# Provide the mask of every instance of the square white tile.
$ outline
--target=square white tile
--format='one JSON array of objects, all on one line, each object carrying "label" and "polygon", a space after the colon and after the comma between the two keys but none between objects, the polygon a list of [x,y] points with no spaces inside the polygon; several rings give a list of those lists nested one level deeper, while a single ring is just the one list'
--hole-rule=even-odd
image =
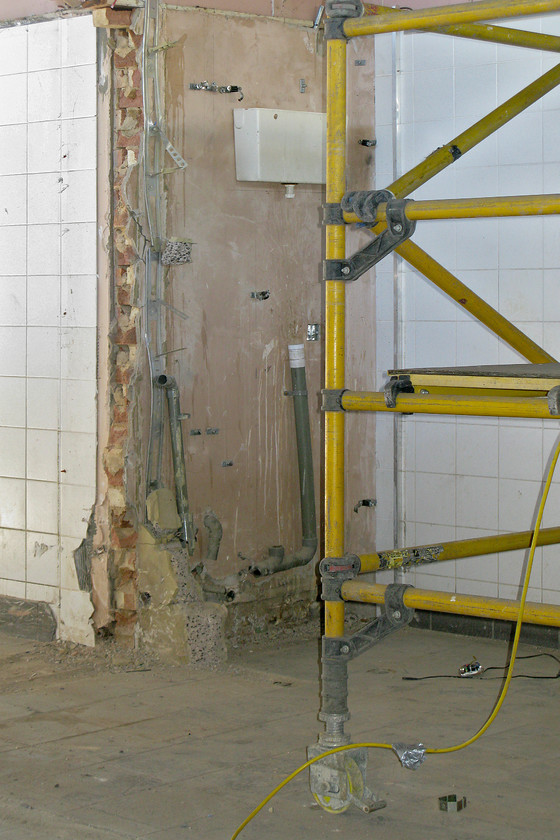
[{"label": "square white tile", "polygon": [[26,484],[27,490],[27,530],[40,532],[54,535],[58,533],[58,486],[56,482],[34,481],[28,480]]},{"label": "square white tile", "polygon": [[24,326],[26,322],[26,296],[25,277],[0,277],[0,326]]},{"label": "square white tile", "polygon": [[90,14],[61,20],[62,65],[66,67],[90,63],[95,64],[96,58],[96,37],[97,31],[92,22]]},{"label": "square white tile", "polygon": [[21,427],[25,426],[26,420],[26,381],[24,377],[4,376],[0,376],[0,425],[4,426]]},{"label": "square white tile", "polygon": [[27,218],[27,211],[26,190],[27,176],[22,174],[20,175],[5,175],[0,178],[0,226],[25,225]]},{"label": "square white tile", "polygon": [[75,484],[91,486],[95,486],[96,480],[96,435],[92,433],[62,432],[60,436],[60,480],[62,484]]},{"label": "square white tile", "polygon": [[0,476],[18,478],[25,478],[25,472],[26,458],[25,454],[26,444],[25,442],[26,436],[25,430],[21,428],[0,427]]},{"label": "square white tile", "polygon": [[414,517],[417,523],[421,523],[455,526],[455,484],[454,477],[449,475],[439,475],[427,473],[415,473],[415,483],[416,509]]},{"label": "square white tile", "polygon": [[97,130],[97,123],[96,116],[76,119],[64,119],[61,126],[62,136],[62,170],[66,171],[96,168]]},{"label": "square white tile", "polygon": [[69,537],[73,537],[79,540],[85,538],[89,520],[95,501],[95,488],[75,485],[61,485],[60,490],[61,528],[61,535]]},{"label": "square white tile", "polygon": [[90,275],[96,273],[97,265],[97,227],[95,223],[66,223],[63,228],[62,245],[62,274],[77,275],[83,274]]},{"label": "square white tile", "polygon": [[39,225],[30,225],[27,229],[28,233],[27,250],[27,275],[53,275],[60,272],[61,227],[57,224],[41,224]]},{"label": "square white tile", "polygon": [[25,74],[27,70],[27,27],[14,26],[6,28],[0,29],[0,76],[4,76],[16,74]]},{"label": "square white tile", "polygon": [[26,579],[28,583],[58,587],[59,583],[59,546],[58,537],[54,534],[50,534],[28,531],[26,535],[27,561],[27,572]]},{"label": "square white tile", "polygon": [[8,228],[0,227],[0,275],[16,275],[20,276],[26,274],[27,266],[26,250],[27,244],[27,229],[24,225],[15,227],[11,226]]},{"label": "square white tile", "polygon": [[59,478],[58,435],[56,430],[29,430],[27,432],[27,478],[40,481],[57,482]]},{"label": "square white tile", "polygon": [[25,173],[27,168],[27,125],[16,125],[0,126],[0,176]]},{"label": "square white tile", "polygon": [[61,192],[63,187],[62,178],[57,172],[50,173],[30,174],[28,178],[28,223],[32,225],[39,225],[55,223],[61,223]]},{"label": "square white tile", "polygon": [[44,584],[26,583],[25,588],[25,597],[27,600],[47,602],[52,607],[56,617],[57,608],[59,600],[59,593],[60,591],[58,587],[43,585]]},{"label": "square white tile", "polygon": [[25,495],[26,483],[23,479],[8,478],[0,477],[0,509],[2,513],[1,523],[3,528],[16,529],[24,530],[26,526],[26,502]]},{"label": "square white tile", "polygon": [[70,171],[65,173],[61,187],[61,216],[63,222],[96,222],[97,216],[97,174],[94,169]]},{"label": "square white tile", "polygon": [[7,125],[22,124],[27,121],[27,101],[28,79],[27,74],[23,73],[19,75],[10,75],[0,76],[0,102],[2,102],[2,108],[0,111],[0,125]]},{"label": "square white tile", "polygon": [[25,565],[26,561],[25,552],[25,535],[24,531],[5,528],[0,528],[0,577],[4,579],[10,579],[24,581],[26,570]]},{"label": "square white tile", "polygon": [[7,326],[5,327],[0,327],[0,376],[25,376],[26,362],[26,328],[22,326]]},{"label": "square white tile", "polygon": [[15,581],[3,579],[0,579],[0,594],[16,598],[25,598],[26,585],[24,581]]},{"label": "square white tile", "polygon": [[62,69],[62,119],[76,119],[82,117],[91,117],[96,115],[97,105],[97,73],[95,64],[70,67]]},{"label": "square white tile", "polygon": [[27,118],[30,123],[51,120],[57,120],[61,118],[61,69],[52,69],[28,73],[28,99]]},{"label": "square white tile", "polygon": [[61,124],[59,120],[52,120],[35,123],[30,123],[28,127],[28,172],[33,173],[41,173],[54,172],[58,173],[61,167]]},{"label": "square white tile", "polygon": [[97,359],[96,346],[97,334],[95,328],[74,327],[76,328],[65,328],[61,330],[60,370],[62,379],[96,380],[96,367]]},{"label": "square white tile", "polygon": [[30,276],[27,281],[27,296],[28,326],[57,327],[60,323],[60,287],[61,281],[58,275],[50,276]]},{"label": "square white tile", "polygon": [[61,594],[58,632],[61,640],[68,639],[81,644],[93,647],[95,643],[95,635],[90,620],[93,613],[93,606],[88,592],[61,589]]},{"label": "square white tile", "polygon": [[63,326],[72,327],[95,327],[97,322],[97,275],[72,275],[61,277],[61,321]]},{"label": "square white tile", "polygon": [[97,412],[96,397],[97,390],[95,381],[69,380],[62,380],[61,385],[61,431],[87,432],[96,433]]},{"label": "square white tile", "polygon": [[27,372],[29,377],[38,377],[55,378],[60,375],[60,336],[58,327],[29,327],[27,331]]},{"label": "square white tile", "polygon": [[28,72],[59,68],[61,64],[61,44],[60,31],[63,21],[54,20],[29,26],[28,31]]},{"label": "square white tile", "polygon": [[451,474],[455,472],[456,440],[456,424],[443,422],[437,423],[426,423],[421,421],[415,423],[416,435],[416,471],[421,472],[427,472]]},{"label": "square white tile", "polygon": [[58,429],[59,423],[60,383],[57,378],[27,378],[27,424],[30,429]]}]

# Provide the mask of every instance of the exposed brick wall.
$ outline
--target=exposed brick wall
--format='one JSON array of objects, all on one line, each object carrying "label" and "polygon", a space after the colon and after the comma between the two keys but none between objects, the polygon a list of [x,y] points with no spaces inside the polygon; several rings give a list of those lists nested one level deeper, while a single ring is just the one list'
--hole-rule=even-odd
[{"label": "exposed brick wall", "polygon": [[136,223],[130,211],[130,192],[134,194],[143,132],[143,108],[141,70],[141,36],[128,29],[111,29],[111,36],[114,42],[114,169],[113,230],[114,252],[114,307],[111,331],[110,424],[109,441],[102,458],[109,483],[108,497],[110,534],[109,560],[114,588],[115,637],[122,644],[133,647],[136,620],[137,600],[136,561],[137,519],[132,500],[127,496],[126,462],[133,424],[133,413],[136,409],[134,386],[137,369],[137,352],[139,323],[138,284],[141,263],[136,245]]}]

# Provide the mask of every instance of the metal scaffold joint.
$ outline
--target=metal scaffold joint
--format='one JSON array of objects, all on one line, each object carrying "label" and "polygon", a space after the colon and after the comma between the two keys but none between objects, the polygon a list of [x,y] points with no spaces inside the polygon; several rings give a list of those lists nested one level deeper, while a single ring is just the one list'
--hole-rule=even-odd
[{"label": "metal scaffold joint", "polygon": [[354,281],[391,253],[414,233],[416,222],[407,218],[406,211],[407,200],[399,199],[392,199],[388,201],[385,197],[382,202],[386,204],[386,212],[387,228],[373,239],[371,243],[347,259],[325,259],[324,264],[324,280],[335,280]]},{"label": "metal scaffold joint", "polygon": [[364,7],[361,0],[327,0],[326,7],[327,19],[325,25],[325,35],[327,40],[347,40],[347,36],[344,32],[344,21],[350,18],[358,18],[362,16],[364,12]]}]

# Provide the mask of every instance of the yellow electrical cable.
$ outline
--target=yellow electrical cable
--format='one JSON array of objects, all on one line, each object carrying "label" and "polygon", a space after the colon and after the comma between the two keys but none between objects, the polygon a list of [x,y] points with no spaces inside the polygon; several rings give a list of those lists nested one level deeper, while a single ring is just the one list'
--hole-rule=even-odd
[{"label": "yellow electrical cable", "polygon": [[[547,498],[557,462],[560,455],[560,439],[555,450],[547,476],[535,523],[519,606],[519,610],[510,661],[505,681],[498,699],[492,712],[481,728],[468,740],[453,746],[441,748],[425,748],[425,754],[441,754],[454,752],[462,749],[470,745],[480,738],[487,730],[495,719],[505,699],[513,674],[523,620],[523,614],[532,568],[534,556]],[[364,742],[349,744],[329,750],[309,760],[294,771],[272,790],[268,795],[245,819],[232,836],[231,840],[235,840],[249,823],[259,812],[278,792],[298,775],[313,764],[327,756],[350,749],[370,748],[393,749],[392,744]]]}]

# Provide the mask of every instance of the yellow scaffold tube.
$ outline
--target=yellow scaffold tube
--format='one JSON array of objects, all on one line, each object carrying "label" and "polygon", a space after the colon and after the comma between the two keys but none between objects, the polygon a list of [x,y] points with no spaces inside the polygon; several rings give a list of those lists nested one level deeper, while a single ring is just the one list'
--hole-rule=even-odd
[{"label": "yellow scaffold tube", "polygon": [[[387,187],[396,197],[405,197],[429,180],[493,133],[557,86],[560,82],[560,63],[547,72],[446,144],[432,152],[429,156]],[[560,9],[559,2],[556,7]],[[473,4],[470,8],[479,4]]]},{"label": "yellow scaffold tube", "polygon": [[431,31],[452,36],[520,47],[552,52],[560,52],[560,37],[552,35],[489,25],[463,24],[442,26],[430,28]]},{"label": "yellow scaffold tube", "polygon": [[[346,44],[344,40],[332,39],[327,42],[327,146],[326,201],[330,203],[339,203],[343,196],[345,188],[346,142]],[[341,557],[344,553],[344,416],[339,412],[325,412],[325,557]],[[325,300],[325,335],[326,341],[325,388],[343,388],[345,380],[345,284],[342,280],[326,283]],[[334,601],[325,603],[325,636],[341,636],[344,631],[344,601]],[[326,259],[340,259],[345,257],[345,225],[328,225],[326,229]]]},{"label": "yellow scaffold tube", "polygon": [[556,362],[555,358],[548,353],[502,315],[493,308],[450,272],[413,242],[408,239],[395,250],[398,254],[465,309],[533,364]]},{"label": "yellow scaffold tube", "polygon": [[[424,30],[463,38],[516,46],[544,51],[560,52],[560,37],[552,35],[486,24],[457,24],[430,27],[424,26]],[[365,14],[385,15],[396,11],[389,7],[370,4],[365,4]]]},{"label": "yellow scaffold tube", "polygon": [[415,29],[429,29],[437,26],[470,23],[479,21],[543,13],[559,9],[558,0],[515,0],[505,3],[501,0],[479,0],[479,2],[463,4],[442,6],[410,11],[399,11],[376,17],[349,18],[345,21],[344,32],[347,37],[351,37]]},{"label": "yellow scaffold tube", "polygon": [[546,397],[505,397],[495,396],[489,397],[479,396],[416,394],[401,393],[396,397],[396,407],[387,407],[383,393],[366,391],[360,392],[344,391],[341,400],[342,408],[347,411],[381,411],[410,414],[417,413],[444,415],[459,415],[538,418],[552,419]]},{"label": "yellow scaffold tube", "polygon": [[[510,600],[419,589],[411,587],[406,589],[403,597],[404,605],[412,609],[419,609],[508,621],[516,621],[519,615],[519,602]],[[361,583],[358,579],[343,583],[342,596],[347,601],[380,604],[384,602],[386,585]],[[526,602],[523,611],[523,622],[548,626],[560,627],[560,606],[555,605]]]},{"label": "yellow scaffold tube", "polygon": [[[493,553],[529,548],[533,537],[533,531],[527,531],[446,542],[400,549],[392,549],[373,554],[360,555],[361,568],[360,573],[362,574],[418,565],[428,562],[443,562],[449,560],[481,556]],[[536,546],[556,544],[560,543],[560,527],[553,527],[540,530]],[[424,557],[433,558],[427,562]]]},{"label": "yellow scaffold tube", "polygon": [[[556,214],[560,213],[560,194],[490,197],[410,201],[405,207],[405,215],[410,220],[423,220],[477,218],[510,217]],[[387,222],[387,203],[380,203],[376,209],[376,222]],[[353,213],[345,212],[344,219],[346,223],[360,222],[360,217]]]}]

